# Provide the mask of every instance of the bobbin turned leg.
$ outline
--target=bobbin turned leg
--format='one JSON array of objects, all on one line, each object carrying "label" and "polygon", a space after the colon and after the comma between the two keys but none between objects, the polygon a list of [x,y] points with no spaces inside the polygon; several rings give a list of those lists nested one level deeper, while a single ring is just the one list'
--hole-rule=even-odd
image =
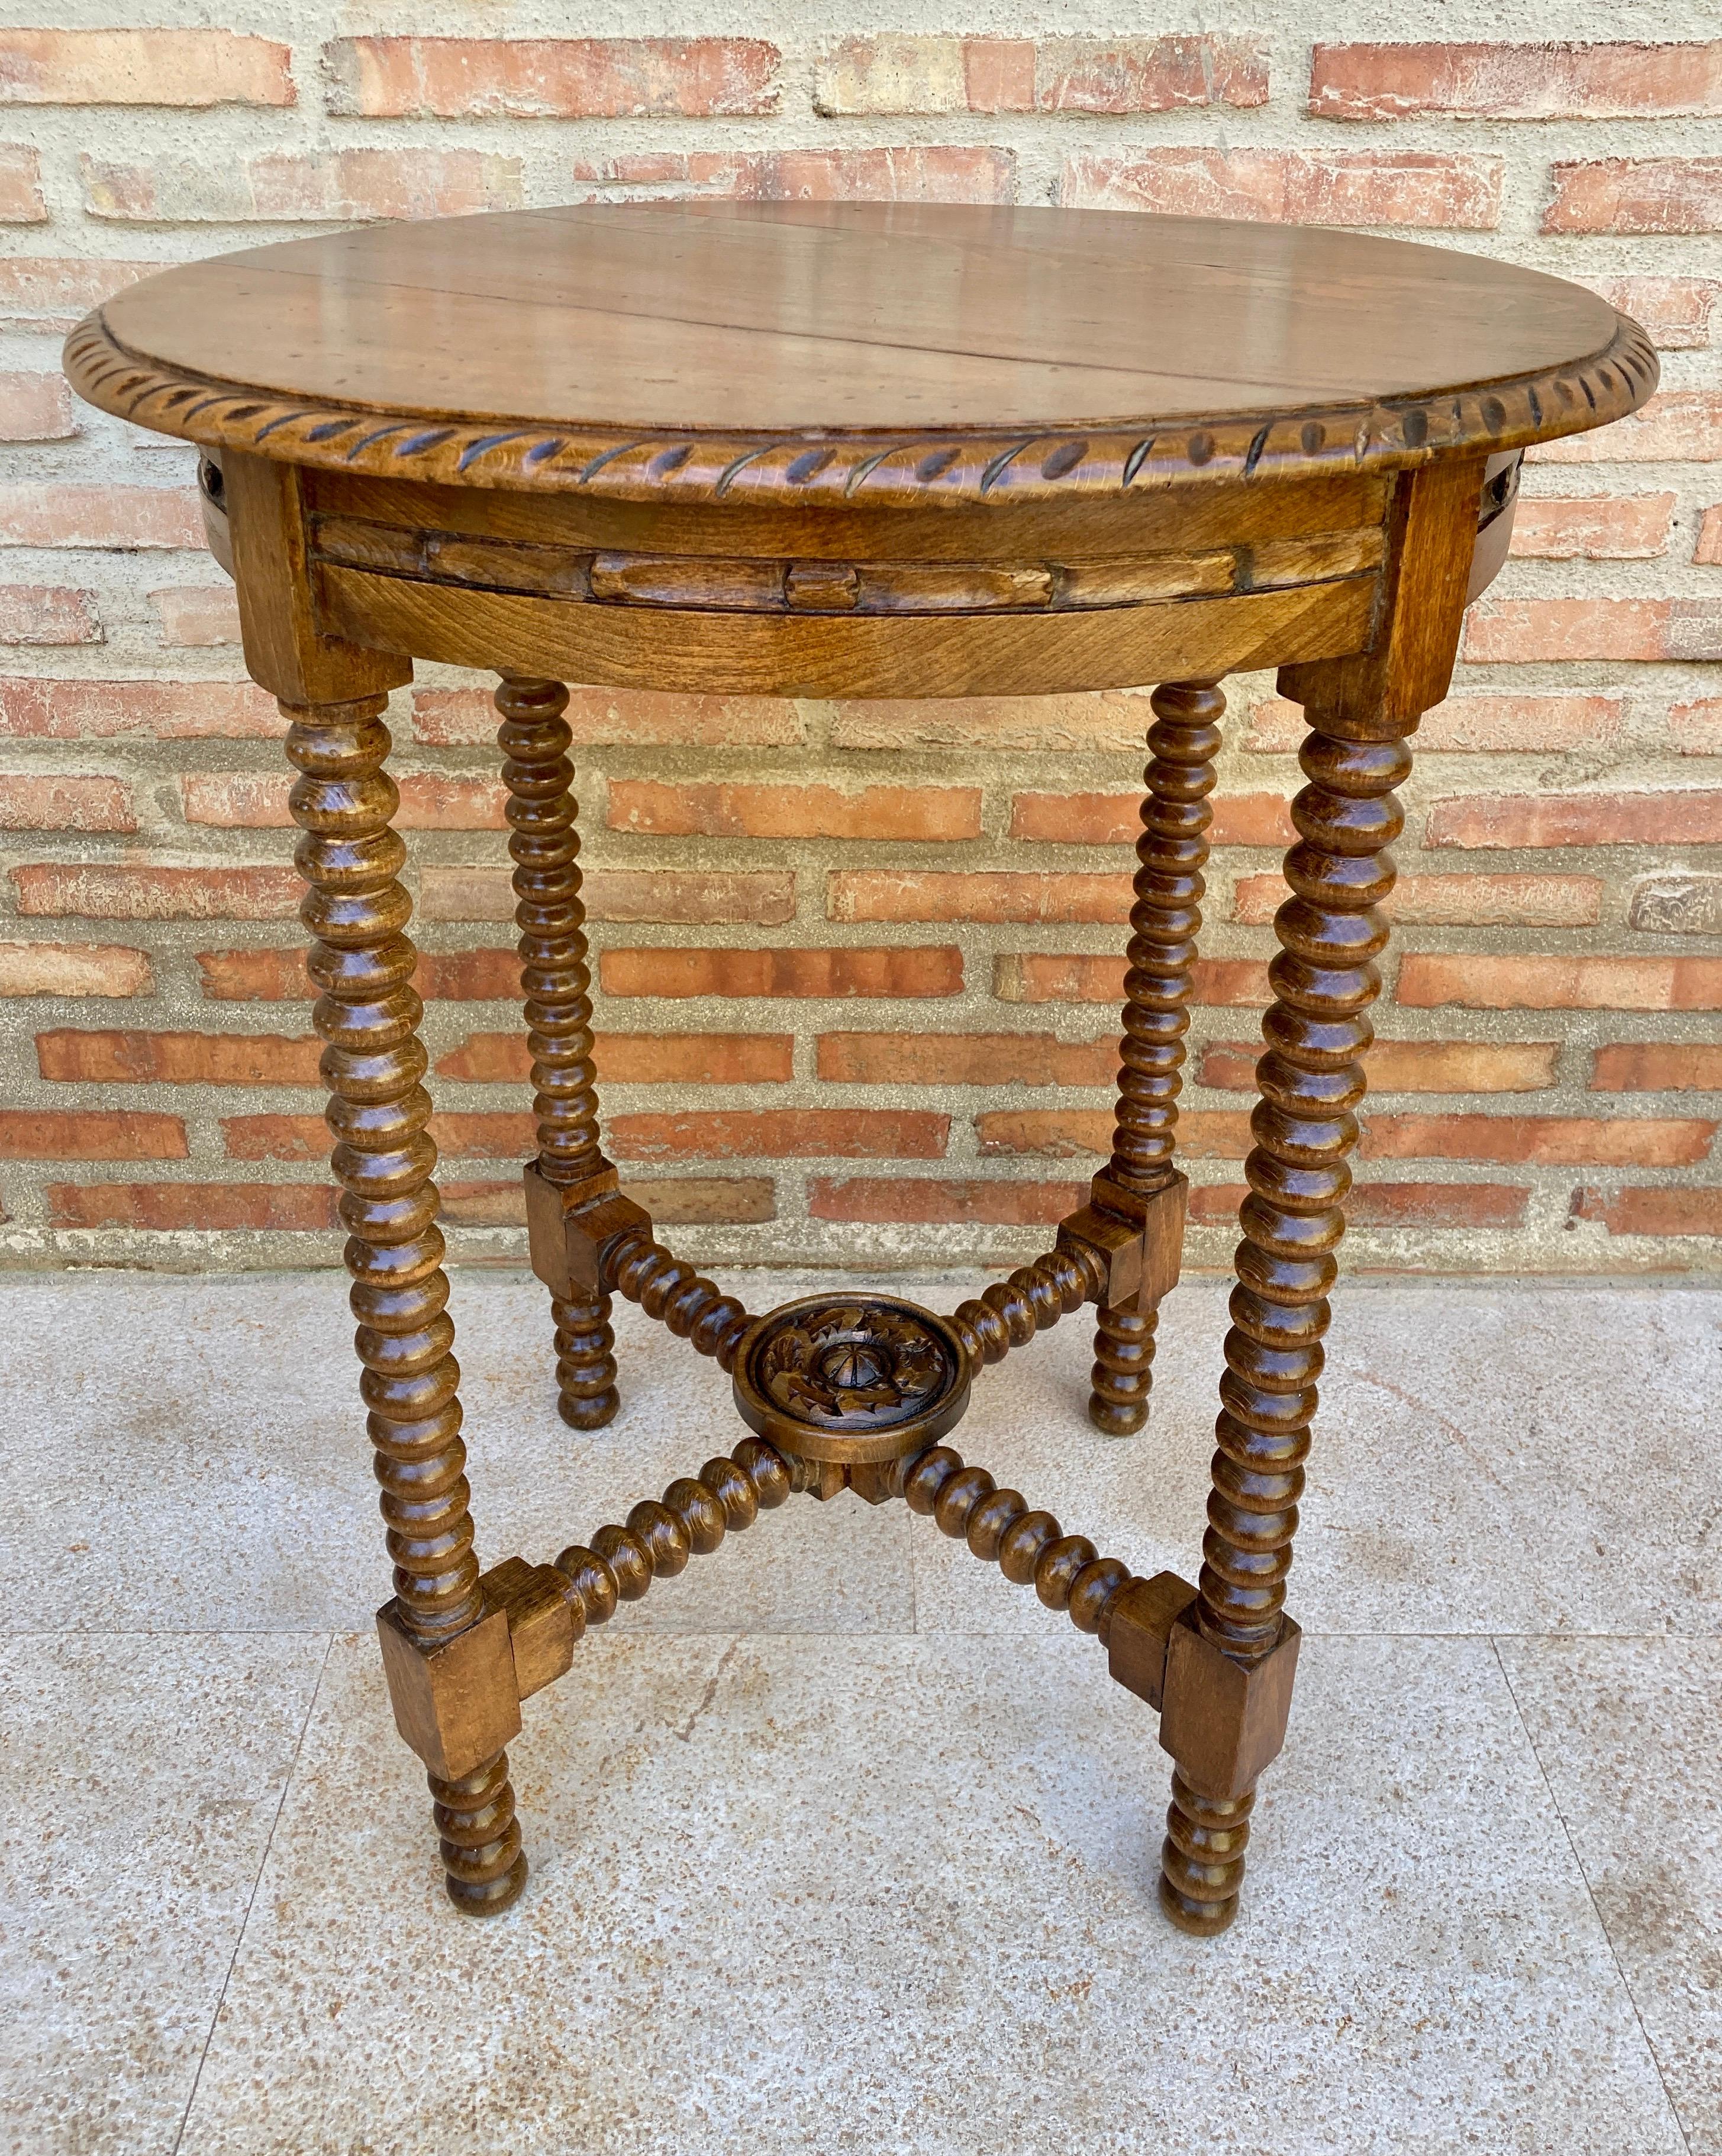
[{"label": "bobbin turned leg", "polygon": [[304,832],[296,859],[309,888],[301,916],[313,937],[308,968],[321,993],[313,1018],[323,1040],[334,1175],[340,1185],[362,1378],[397,1594],[378,1620],[398,1723],[428,1766],[450,1897],[462,1911],[486,1914],[505,1907],[519,1895],[527,1873],[503,1746],[521,1727],[506,1611],[486,1609],[474,1550],[442,1238],[436,1225],[435,1146],[427,1133],[426,1054],[415,1035],[422,1006],[411,984],[417,952],[404,933],[412,904],[397,880],[405,848],[388,824],[398,797],[383,767],[390,743],[381,695],[282,709],[290,721],[286,752],[301,774],[291,792],[292,814]]},{"label": "bobbin turned leg", "polygon": [[[588,958],[569,749],[573,737],[562,716],[568,702],[568,689],[552,680],[508,678],[495,693],[506,786],[522,982],[537,1128],[537,1175],[559,1189],[581,1183],[604,1165],[599,1148]],[[569,1281],[567,1296],[552,1290],[560,1415],[574,1429],[597,1430],[611,1421],[619,1408],[609,1296],[598,1288]]]},{"label": "bobbin turned leg", "polygon": [[1392,510],[1381,628],[1369,653],[1282,669],[1280,692],[1304,705],[1309,729],[1299,759],[1308,782],[1292,804],[1298,840],[1284,860],[1290,896],[1278,911],[1264,1037],[1233,1290],[1198,1597],[1169,1628],[1159,1742],[1176,1763],[1159,1891],[1163,1908],[1180,1930],[1203,1936],[1225,1930],[1236,1911],[1257,1778],[1278,1752],[1287,1725],[1299,1635],[1283,1608],[1340,1240],[1371,1027],[1367,1014],[1381,986],[1375,963],[1389,940],[1381,907],[1396,880],[1389,846],[1404,824],[1394,790],[1412,767],[1407,741],[1422,713],[1446,694],[1462,619],[1482,466],[1437,463],[1401,477]]},{"label": "bobbin turned leg", "polygon": [[[1133,906],[1113,1152],[1103,1177],[1095,1178],[1092,1204],[1108,1211],[1118,1208],[1120,1197],[1177,1209],[1176,1235],[1182,1241],[1182,1185],[1173,1168],[1176,1117],[1208,845],[1206,836],[1225,698],[1214,682],[1164,683],[1153,692],[1149,748]],[[1133,1435],[1147,1423],[1159,1298],[1177,1277],[1176,1250],[1171,1251],[1171,1278],[1144,1282],[1128,1299],[1102,1301],[1097,1327],[1088,1416],[1096,1428],[1110,1435]]]}]

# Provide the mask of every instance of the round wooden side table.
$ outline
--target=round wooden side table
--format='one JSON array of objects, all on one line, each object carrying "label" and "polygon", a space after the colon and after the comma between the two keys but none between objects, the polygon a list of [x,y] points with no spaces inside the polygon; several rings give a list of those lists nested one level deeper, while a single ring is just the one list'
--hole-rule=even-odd
[{"label": "round wooden side table", "polygon": [[[505,1754],[526,1697],[568,1669],[583,1631],[796,1491],[906,1502],[1105,1645],[1112,1676],[1155,1709],[1175,1769],[1159,1897],[1184,1930],[1217,1933],[1235,1912],[1257,1778],[1283,1743],[1299,1633],[1283,1609],[1356,1125],[1409,736],[1447,690],[1464,607],[1504,557],[1519,452],[1631,412],[1654,388],[1657,362],[1638,326],[1572,285],[1442,249],[1270,226],[1024,209],[702,203],[534,212],[369,229],[242,252],[147,279],[86,319],[65,346],[71,381],[96,406],[199,444],[210,545],[236,578],[248,670],[285,708],[307,929],[360,1358],[396,1590],[378,1622],[397,1722],[428,1768],[450,1897],[473,1913],[506,1907],[527,1874]],[[754,1317],[661,1245],[601,1150],[565,701],[567,680],[709,692],[923,698],[1157,685],[1131,924],[1114,1152],[1048,1254],[944,1317],[892,1294],[835,1290]],[[590,1430],[617,1410],[609,1299],[619,1291],[732,1373],[746,1440],[547,1564],[475,1558],[403,865],[383,711],[419,658],[495,670],[539,1145],[525,1175],[532,1265],[551,1292],[562,1414]],[[1092,1419],[1118,1435],[1143,1424],[1158,1302],[1177,1276],[1185,1207],[1174,1137],[1225,674],[1269,665],[1308,717],[1272,979],[1200,1579],[1139,1578],[946,1445],[981,1372],[1085,1302],[1098,1306]]]}]

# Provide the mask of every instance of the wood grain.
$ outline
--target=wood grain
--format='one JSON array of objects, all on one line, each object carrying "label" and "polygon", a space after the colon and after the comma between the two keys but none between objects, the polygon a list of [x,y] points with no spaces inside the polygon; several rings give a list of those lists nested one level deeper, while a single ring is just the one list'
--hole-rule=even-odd
[{"label": "wood grain", "polygon": [[1579,286],[1448,249],[1272,225],[949,205],[676,203],[567,208],[383,227],[244,251],[142,280],[86,320],[67,342],[67,371],[89,400],[161,430],[298,463],[520,490],[593,490],[635,499],[793,498],[824,502],[1018,500],[1412,464],[1452,449],[1503,450],[1594,425],[1635,408],[1655,386],[1657,362],[1642,331]]},{"label": "wood grain", "polygon": [[1097,609],[938,616],[831,616],[558,605],[522,595],[424,584],[368,572],[324,566],[318,573],[322,622],[333,633],[379,649],[481,669],[506,662],[520,671],[585,683],[727,693],[831,696],[910,696],[1047,693],[1219,675],[1251,666],[1357,651],[1368,639],[1376,580],[1370,576],[1279,591]]}]

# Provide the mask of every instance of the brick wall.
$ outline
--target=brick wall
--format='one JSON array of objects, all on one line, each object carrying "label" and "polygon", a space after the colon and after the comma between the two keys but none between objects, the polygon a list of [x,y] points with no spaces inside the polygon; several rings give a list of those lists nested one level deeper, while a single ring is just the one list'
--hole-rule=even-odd
[{"label": "brick wall", "polygon": [[[217,30],[166,0],[135,30],[92,5],[44,10],[84,28],[0,32],[0,1250],[13,1263],[266,1264],[336,1256],[275,713],[243,680],[229,594],[199,547],[188,454],[73,405],[56,372],[59,336],[84,308],[149,267],[356,218],[657,195],[980,199],[1313,220],[1469,247],[1580,279],[1631,308],[1663,350],[1665,388],[1642,415],[1534,461],[1509,568],[1472,619],[1455,693],[1422,729],[1350,1255],[1358,1267],[1658,1270],[1714,1265],[1722,1239],[1715,1140],[1722,1100],[1722,403],[1710,334],[1722,274],[1722,40],[1698,44],[1680,8],[1635,6],[1631,44],[1500,44],[1491,35],[1583,38],[1594,10],[1417,5],[1189,9],[1223,28],[1110,36],[1142,10],[990,0],[959,13],[906,1],[892,34],[843,39],[838,8],[424,7],[229,4]],[[1025,1255],[1104,1151],[1144,699],[1127,694],[938,706],[655,696],[576,694],[612,1150],[691,1249],[710,1255]],[[462,1255],[518,1254],[517,1163],[528,1143],[489,707],[470,679],[429,668],[393,711],[425,951],[445,1189]],[[1265,676],[1236,680],[1185,1131],[1202,1263],[1228,1253],[1297,725]]]}]

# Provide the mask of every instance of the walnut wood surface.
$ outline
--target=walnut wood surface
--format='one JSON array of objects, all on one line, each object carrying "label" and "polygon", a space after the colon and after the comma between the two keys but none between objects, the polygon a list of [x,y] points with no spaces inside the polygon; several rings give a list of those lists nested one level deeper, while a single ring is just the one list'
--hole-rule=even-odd
[{"label": "walnut wood surface", "polygon": [[[496,694],[507,806],[522,982],[541,1174],[554,1184],[577,1184],[604,1163],[599,1139],[589,963],[572,766],[567,757],[573,737],[563,718],[568,690],[556,681],[506,679]],[[599,1292],[552,1296],[560,1415],[573,1428],[594,1430],[613,1420],[619,1405],[609,1295]]]},{"label": "walnut wood surface", "polygon": [[90,401],[162,430],[302,464],[493,486],[698,500],[774,496],[814,501],[1027,499],[1252,475],[1401,465],[1451,449],[1500,450],[1593,425],[1635,408],[1654,386],[1657,363],[1643,334],[1594,295],[1565,282],[1445,249],[1272,225],[1061,211],[919,205],[690,203],[572,208],[373,228],[237,253],[143,280],[90,317],[68,341],[68,371]]},{"label": "walnut wood surface", "polygon": [[[462,1417],[434,1173],[438,1153],[426,1127],[432,1106],[421,1082],[429,1060],[417,1033],[422,1004],[411,985],[418,953],[404,932],[413,906],[398,878],[406,849],[390,824],[398,793],[383,767],[391,742],[381,696],[310,707],[286,706],[288,757],[300,773],[290,794],[292,814],[304,834],[296,859],[310,890],[300,911],[312,939],[308,969],[321,993],[313,1020],[323,1040],[333,1175],[340,1184],[362,1382],[394,1573],[396,1622],[415,1645],[428,1650],[470,1635],[484,1617],[460,1434]],[[450,1897],[472,1914],[500,1910],[520,1894],[527,1873],[504,1753],[499,1749],[468,1774],[431,1783]]]},{"label": "walnut wood surface", "polygon": [[[1122,1029],[1118,1118],[1107,1175],[1124,1189],[1147,1195],[1165,1185],[1172,1173],[1180,1091],[1209,850],[1207,835],[1225,698],[1213,683],[1174,682],[1155,688],[1141,815]],[[1103,1304],[1097,1325],[1088,1415],[1094,1426],[1110,1435],[1132,1435],[1147,1423],[1159,1307],[1138,1298],[1129,1304]]]}]

